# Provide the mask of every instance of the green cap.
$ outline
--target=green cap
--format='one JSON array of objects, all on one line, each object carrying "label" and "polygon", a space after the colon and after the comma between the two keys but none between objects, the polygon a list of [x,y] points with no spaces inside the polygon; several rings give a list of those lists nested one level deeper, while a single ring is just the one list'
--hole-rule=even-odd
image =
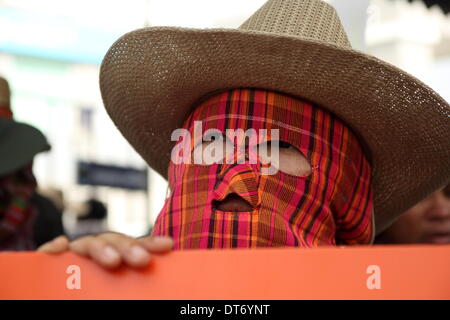
[{"label": "green cap", "polygon": [[24,123],[17,122],[11,119],[6,119],[0,118],[0,176],[10,174],[25,166],[32,161],[35,155],[42,152],[50,150],[50,146],[42,132],[34,127]]}]

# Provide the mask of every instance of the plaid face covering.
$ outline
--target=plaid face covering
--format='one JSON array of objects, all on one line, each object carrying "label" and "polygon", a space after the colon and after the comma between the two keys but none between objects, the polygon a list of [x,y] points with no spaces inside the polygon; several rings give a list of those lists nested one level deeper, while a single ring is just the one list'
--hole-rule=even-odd
[{"label": "plaid face covering", "polygon": [[[205,248],[246,248],[280,246],[314,247],[322,245],[351,244],[370,244],[374,235],[373,224],[372,195],[370,185],[370,166],[356,137],[340,120],[321,108],[285,95],[264,90],[250,89],[236,89],[215,95],[199,105],[186,121],[184,128],[189,130],[191,137],[191,153],[195,146],[195,121],[202,121],[202,135],[211,128],[227,136],[226,129],[258,130],[267,129],[267,135],[258,137],[257,143],[271,140],[273,129],[278,129],[280,141],[286,142],[298,149],[308,160],[313,170],[306,176],[296,176],[279,170],[273,175],[262,174],[261,168],[269,166],[259,160],[251,163],[247,154],[236,147],[232,155],[236,159],[242,159],[241,163],[215,163],[211,164],[185,163],[169,163],[169,185],[171,192],[156,222],[153,235],[171,236],[174,240],[174,249]],[[245,212],[221,211],[214,204],[233,192],[248,202],[253,209]]]}]

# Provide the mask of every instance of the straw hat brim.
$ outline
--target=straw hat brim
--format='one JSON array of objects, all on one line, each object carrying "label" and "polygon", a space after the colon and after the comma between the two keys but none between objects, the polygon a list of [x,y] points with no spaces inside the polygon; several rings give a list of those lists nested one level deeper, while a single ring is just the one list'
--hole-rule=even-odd
[{"label": "straw hat brim", "polygon": [[14,172],[24,167],[31,162],[36,155],[41,152],[50,150],[50,146],[45,137],[39,130],[29,125],[15,121],[11,119],[0,119],[0,176],[6,175]]},{"label": "straw hat brim", "polygon": [[204,30],[169,27],[154,27],[134,31],[123,36],[110,48],[101,66],[100,83],[103,100],[109,115],[124,136],[149,165],[166,178],[172,145],[170,139],[172,131],[181,126],[198,101],[211,93],[232,88],[248,87],[270,89],[314,102],[338,116],[358,135],[366,148],[373,167],[373,184],[376,233],[382,232],[405,210],[439,188],[450,182],[450,106],[434,91],[414,77],[391,65],[363,53],[314,40],[262,32],[228,29],[208,29]]}]

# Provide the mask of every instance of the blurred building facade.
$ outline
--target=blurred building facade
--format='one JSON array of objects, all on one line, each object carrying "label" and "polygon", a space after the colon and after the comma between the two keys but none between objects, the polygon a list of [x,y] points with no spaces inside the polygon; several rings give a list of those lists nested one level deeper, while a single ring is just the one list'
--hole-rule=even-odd
[{"label": "blurred building facade", "polygon": [[[84,161],[140,169],[146,167],[144,162],[127,143],[113,125],[103,108],[98,83],[99,66],[106,51],[117,38],[131,29],[140,27],[144,24],[143,9],[147,3],[135,0],[132,6],[123,1],[114,3],[109,1],[29,1],[0,1],[0,74],[8,79],[12,88],[12,109],[17,120],[33,124],[45,133],[53,147],[50,153],[41,155],[35,160],[34,170],[40,185],[44,192],[50,188],[63,191],[66,206],[65,223],[69,231],[75,222],[79,204],[94,196],[105,202],[109,210],[108,223],[111,230],[124,232],[136,236],[141,235],[148,231],[150,220],[147,214],[149,206],[147,192],[99,186],[93,187],[78,184],[78,161]],[[128,12],[127,19],[119,18],[119,12]],[[99,15],[107,7],[111,15]]]},{"label": "blurred building facade", "polygon": [[[77,209],[69,204],[83,203],[94,194],[107,205],[109,212],[108,223],[111,230],[138,236],[145,234],[155,219],[164,202],[167,186],[164,180],[150,169],[148,175],[148,191],[134,191],[120,188],[83,186],[77,183],[77,162],[84,161],[140,169],[147,167],[117,130],[107,115],[102,104],[98,83],[98,77],[101,60],[111,44],[124,33],[145,26],[168,25],[190,27],[237,27],[266,0],[142,0],[116,1],[0,0],[0,73],[10,81],[13,93],[13,107],[16,119],[35,125],[46,134],[53,147],[50,153],[38,157],[35,164],[35,172],[42,188],[55,188],[63,191],[67,204],[66,225],[70,228],[75,218],[69,213]],[[354,47],[394,64],[415,75],[439,92],[445,99],[450,100],[450,19],[439,7],[428,8],[419,0],[410,1],[404,0],[329,0],[338,10]]]},{"label": "blurred building facade", "polygon": [[369,16],[366,34],[366,52],[399,67],[417,77],[435,90],[448,101],[450,100],[450,15],[444,13],[443,9],[438,4],[428,7],[420,0],[409,1],[405,0],[372,0],[368,12]]}]

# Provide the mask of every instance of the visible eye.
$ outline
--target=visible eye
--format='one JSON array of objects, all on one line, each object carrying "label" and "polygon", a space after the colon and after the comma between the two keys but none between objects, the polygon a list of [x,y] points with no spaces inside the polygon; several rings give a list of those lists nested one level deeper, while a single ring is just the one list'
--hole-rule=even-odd
[{"label": "visible eye", "polygon": [[287,149],[293,147],[292,145],[288,143],[283,141],[279,141],[279,147],[282,148]]},{"label": "visible eye", "polygon": [[450,198],[450,185],[449,185],[447,186],[443,189],[443,191],[444,195],[448,198]]},{"label": "visible eye", "polygon": [[207,133],[203,136],[203,143],[206,143],[218,140],[220,140],[220,136],[224,137],[223,136],[221,132],[210,131]]},{"label": "visible eye", "polygon": [[312,170],[310,163],[306,158],[296,147],[285,141],[270,141],[265,143],[261,143],[258,147],[258,151],[260,158],[263,163],[269,163],[277,169],[285,173],[296,176],[306,176],[310,174]]}]

